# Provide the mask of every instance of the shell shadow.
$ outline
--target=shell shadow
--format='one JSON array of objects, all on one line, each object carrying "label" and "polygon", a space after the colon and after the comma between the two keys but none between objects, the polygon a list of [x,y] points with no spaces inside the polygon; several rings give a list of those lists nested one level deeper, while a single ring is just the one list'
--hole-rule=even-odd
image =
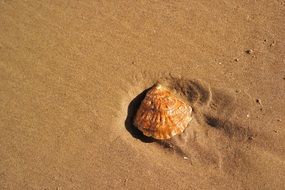
[{"label": "shell shadow", "polygon": [[230,121],[229,120],[216,117],[213,116],[208,114],[204,114],[204,122],[209,126],[214,128],[223,130],[226,135],[231,138],[235,137],[236,138],[241,139],[239,140],[245,139],[249,140],[256,136],[255,135],[252,130],[248,127],[239,125]]},{"label": "shell shadow", "polygon": [[149,88],[147,89],[146,89],[138,95],[132,100],[128,106],[127,117],[125,121],[125,126],[127,130],[133,137],[142,141],[142,142],[149,143],[155,142],[156,140],[150,137],[145,136],[142,132],[135,127],[133,123],[136,112],[138,109],[142,101],[146,95],[146,93],[151,89]]}]

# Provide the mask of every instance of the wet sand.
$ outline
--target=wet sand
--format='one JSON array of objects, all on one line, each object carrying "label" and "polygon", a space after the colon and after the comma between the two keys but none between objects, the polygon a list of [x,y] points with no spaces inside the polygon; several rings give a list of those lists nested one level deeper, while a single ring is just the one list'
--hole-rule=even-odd
[{"label": "wet sand", "polygon": [[[285,61],[285,36],[284,31],[285,5],[283,1],[248,1],[228,0],[220,2],[198,1],[126,1],[122,2],[64,1],[49,2],[43,1],[14,1],[2,0],[0,6],[0,75],[1,79],[0,106],[0,189],[283,189],[285,182]],[[184,133],[166,141],[157,141],[144,137],[133,125],[133,117],[147,89],[153,85],[157,80],[161,80],[178,92],[185,95],[193,108],[193,119]]]}]

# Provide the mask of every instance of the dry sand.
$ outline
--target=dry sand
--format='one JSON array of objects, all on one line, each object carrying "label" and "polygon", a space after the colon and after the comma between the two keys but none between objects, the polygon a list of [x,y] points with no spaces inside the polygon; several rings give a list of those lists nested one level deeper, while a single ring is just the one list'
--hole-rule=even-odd
[{"label": "dry sand", "polygon": [[[246,1],[241,0],[209,1],[205,0],[159,1],[109,1],[97,2],[89,0],[81,1],[32,1],[0,0],[0,75],[1,79],[0,104],[1,108],[0,139],[0,189],[284,189],[285,185],[285,40],[285,2],[281,0]],[[173,88],[186,94],[194,110],[194,120],[184,133],[166,142],[159,142],[144,138],[132,125],[132,117],[142,97],[142,92],[153,84],[157,79],[166,80]]]}]

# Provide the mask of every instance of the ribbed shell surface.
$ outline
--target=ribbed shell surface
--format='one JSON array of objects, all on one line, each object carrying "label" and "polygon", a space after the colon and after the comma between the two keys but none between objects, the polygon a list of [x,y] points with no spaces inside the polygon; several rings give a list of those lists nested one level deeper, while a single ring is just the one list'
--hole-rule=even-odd
[{"label": "ribbed shell surface", "polygon": [[176,95],[172,91],[165,87],[159,84],[156,84],[149,90],[141,104],[135,116],[134,125],[147,136],[150,136],[156,139],[168,139],[174,136],[183,132],[188,125],[192,118],[192,109],[188,103],[183,100]]}]

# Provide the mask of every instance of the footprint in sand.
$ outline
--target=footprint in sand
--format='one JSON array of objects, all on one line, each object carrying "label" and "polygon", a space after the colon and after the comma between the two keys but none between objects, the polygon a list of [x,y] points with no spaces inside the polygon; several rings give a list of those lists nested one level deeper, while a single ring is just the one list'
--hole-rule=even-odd
[{"label": "footprint in sand", "polygon": [[168,140],[156,140],[150,137],[144,136],[133,124],[134,116],[149,89],[144,90],[131,101],[128,107],[128,114],[125,122],[125,126],[128,132],[135,138],[139,139],[143,142],[148,143],[155,143],[160,145],[160,147],[175,153],[185,159],[189,160],[191,164],[200,163],[222,167],[222,162],[226,162],[224,155],[227,159],[239,152],[239,144],[248,142],[254,136],[253,131],[242,123],[240,118],[238,120],[238,113],[244,112],[247,106],[242,106],[247,104],[243,104],[243,98],[238,98],[230,94],[223,90],[212,88],[207,84],[198,80],[180,79],[170,77],[172,78],[161,79],[160,82],[186,98],[193,109],[193,114],[194,118],[182,134],[175,136]]}]

